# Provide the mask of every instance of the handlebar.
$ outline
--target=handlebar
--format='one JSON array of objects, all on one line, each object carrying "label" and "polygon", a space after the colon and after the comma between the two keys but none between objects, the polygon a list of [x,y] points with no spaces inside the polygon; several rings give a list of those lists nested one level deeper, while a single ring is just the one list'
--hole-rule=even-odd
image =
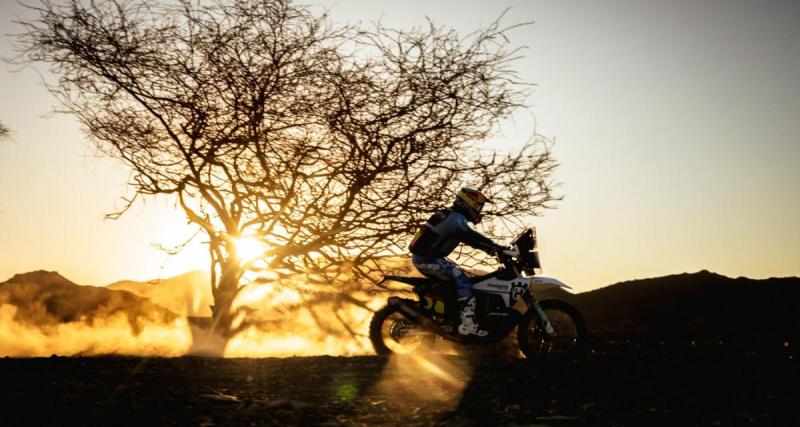
[{"label": "handlebar", "polygon": [[497,260],[505,266],[510,267],[513,263],[513,258],[518,258],[520,255],[519,249],[515,246],[508,249],[504,249],[496,253]]},{"label": "handlebar", "polygon": [[501,251],[502,254],[510,257],[519,257],[520,255],[519,249],[515,246],[508,249],[504,249],[506,250]]}]

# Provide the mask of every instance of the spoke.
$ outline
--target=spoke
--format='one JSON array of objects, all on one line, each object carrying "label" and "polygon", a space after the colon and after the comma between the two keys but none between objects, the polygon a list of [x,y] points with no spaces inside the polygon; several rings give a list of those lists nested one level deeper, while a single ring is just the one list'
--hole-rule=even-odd
[{"label": "spoke", "polygon": [[530,325],[528,326],[530,347],[536,352],[540,354],[558,354],[568,352],[574,348],[577,337],[577,328],[571,316],[560,310],[549,309],[544,312],[555,331],[555,335],[548,335],[544,329],[538,323],[536,319],[532,319]]},{"label": "spoke", "polygon": [[386,344],[393,352],[400,353],[409,353],[415,351],[422,343],[422,335],[416,334],[417,326],[398,313],[394,313],[385,320],[382,326],[382,338]]}]

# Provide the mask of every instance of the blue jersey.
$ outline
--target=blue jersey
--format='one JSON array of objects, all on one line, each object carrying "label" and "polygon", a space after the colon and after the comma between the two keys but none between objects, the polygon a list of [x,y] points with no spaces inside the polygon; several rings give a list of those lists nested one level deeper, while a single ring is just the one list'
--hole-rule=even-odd
[{"label": "blue jersey", "polygon": [[412,254],[432,258],[443,258],[449,255],[459,243],[464,243],[475,248],[489,252],[495,252],[504,248],[469,227],[466,217],[461,213],[452,209],[444,209],[431,216],[424,225],[420,227],[409,247]]}]

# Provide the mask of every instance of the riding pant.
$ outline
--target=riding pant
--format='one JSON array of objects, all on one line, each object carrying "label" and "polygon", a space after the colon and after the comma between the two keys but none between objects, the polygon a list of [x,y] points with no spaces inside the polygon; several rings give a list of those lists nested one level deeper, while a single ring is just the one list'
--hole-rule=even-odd
[{"label": "riding pant", "polygon": [[412,261],[415,267],[424,275],[431,278],[446,281],[453,280],[457,285],[457,297],[460,302],[473,296],[473,286],[469,276],[453,263],[443,258],[432,258],[414,254],[412,257]]}]

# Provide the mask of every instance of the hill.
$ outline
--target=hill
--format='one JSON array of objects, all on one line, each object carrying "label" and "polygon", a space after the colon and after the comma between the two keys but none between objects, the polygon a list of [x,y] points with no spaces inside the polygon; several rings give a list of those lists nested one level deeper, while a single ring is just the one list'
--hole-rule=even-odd
[{"label": "hill", "polygon": [[178,318],[176,314],[168,310],[130,292],[111,290],[98,287],[77,285],[56,272],[36,271],[17,275],[0,284],[0,304],[14,306],[16,310],[12,320],[25,325],[41,327],[53,326],[64,323],[81,322],[91,325],[96,321],[123,314],[135,332],[145,323],[169,323]]},{"label": "hill", "polygon": [[130,292],[76,284],[55,272],[36,271],[17,275],[0,284],[0,356],[20,356],[24,357],[58,355],[105,355],[109,354],[175,356],[185,354],[191,345],[191,335],[185,319],[170,311]]},{"label": "hill", "polygon": [[185,316],[210,316],[211,312],[209,307],[213,303],[210,288],[210,282],[207,272],[192,271],[171,278],[151,280],[147,282],[127,281],[121,281],[110,284],[105,288],[113,290],[124,290],[145,298],[158,305],[166,308],[175,313]]},{"label": "hill", "polygon": [[549,293],[567,300],[577,307],[585,317],[591,334],[597,336],[620,335],[670,339],[668,338],[714,339],[752,342],[781,340],[800,335],[800,316],[797,311],[800,298],[800,278],[775,278],[757,280],[741,277],[735,279],[704,270],[696,273],[687,273],[622,282],[591,291],[573,295]]}]

